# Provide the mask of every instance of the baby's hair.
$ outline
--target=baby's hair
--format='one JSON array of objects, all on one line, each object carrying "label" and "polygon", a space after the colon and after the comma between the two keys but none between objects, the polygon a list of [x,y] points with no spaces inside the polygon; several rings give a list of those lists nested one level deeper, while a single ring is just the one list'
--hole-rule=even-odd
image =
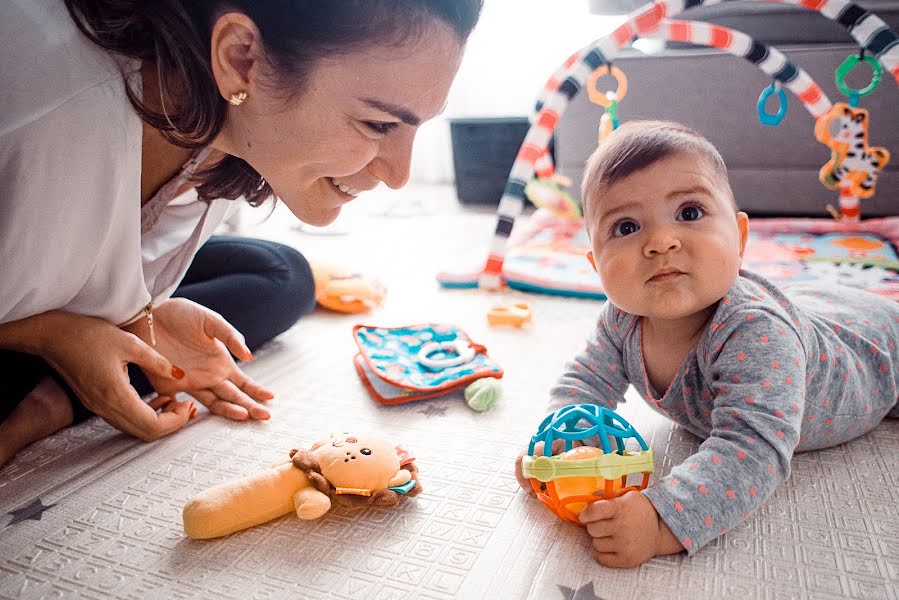
[{"label": "baby's hair", "polygon": [[581,192],[583,211],[586,218],[591,205],[613,184],[640,170],[670,156],[678,154],[691,154],[706,159],[726,186],[733,202],[733,195],[729,188],[726,165],[714,145],[697,131],[675,122],[650,120],[628,121],[616,129],[600,144],[587,161]]}]

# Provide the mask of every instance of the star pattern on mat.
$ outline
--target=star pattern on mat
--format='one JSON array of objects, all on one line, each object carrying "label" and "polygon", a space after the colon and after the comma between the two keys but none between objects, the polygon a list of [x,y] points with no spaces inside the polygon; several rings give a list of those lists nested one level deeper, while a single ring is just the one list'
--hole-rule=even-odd
[{"label": "star pattern on mat", "polygon": [[7,513],[13,517],[4,527],[8,527],[24,520],[41,520],[43,512],[56,505],[55,504],[43,505],[41,498],[35,498],[31,503]]},{"label": "star pattern on mat", "polygon": [[603,600],[602,598],[596,595],[593,581],[589,581],[574,589],[569,587],[557,584],[557,586],[562,593],[565,600]]},{"label": "star pattern on mat", "polygon": [[423,414],[428,418],[439,416],[444,416],[447,409],[446,406],[436,406],[430,405],[418,411],[419,413]]}]

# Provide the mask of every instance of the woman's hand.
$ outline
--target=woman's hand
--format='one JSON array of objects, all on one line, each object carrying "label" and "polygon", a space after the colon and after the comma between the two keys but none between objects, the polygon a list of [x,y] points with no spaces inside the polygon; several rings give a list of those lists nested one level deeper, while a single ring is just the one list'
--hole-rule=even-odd
[{"label": "woman's hand", "polygon": [[608,500],[598,500],[587,505],[579,515],[580,522],[585,525],[592,540],[594,557],[603,566],[617,568],[629,568],[637,566],[655,556],[678,553],[684,548],[661,518],[648,498],[639,491],[631,491],[619,497]]},{"label": "woman's hand", "polygon": [[32,349],[43,357],[65,380],[87,408],[118,429],[146,441],[152,441],[178,430],[186,424],[192,413],[191,402],[177,402],[171,397],[162,394],[147,405],[128,382],[127,363],[135,363],[158,380],[173,383],[180,372],[171,362],[136,336],[124,331],[101,319],[59,311],[51,311],[19,322],[33,330],[35,339],[41,338]]},{"label": "woman's hand", "polygon": [[[273,394],[248,377],[235,363],[231,354],[243,360],[253,360],[241,334],[217,313],[192,301],[181,298],[173,298],[161,303],[153,312],[156,343],[155,349],[185,371],[186,376],[178,381],[152,373],[146,373],[151,383],[160,395],[172,396],[179,391],[187,392],[207,407],[211,412],[234,420],[257,419],[268,419],[271,413],[260,402],[272,399]],[[125,327],[146,341],[150,339],[145,318]]]}]

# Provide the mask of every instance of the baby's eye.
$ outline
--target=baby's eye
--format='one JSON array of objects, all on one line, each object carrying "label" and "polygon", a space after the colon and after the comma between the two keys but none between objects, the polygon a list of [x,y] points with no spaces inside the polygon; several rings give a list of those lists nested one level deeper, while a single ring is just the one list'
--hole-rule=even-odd
[{"label": "baby's eye", "polygon": [[704,216],[703,210],[698,207],[690,205],[691,206],[685,206],[680,209],[677,216],[677,220],[684,221],[693,221],[698,220]]},{"label": "baby's eye", "polygon": [[637,232],[640,228],[638,224],[630,220],[618,222],[614,227],[613,234],[617,237],[623,237]]},{"label": "baby's eye", "polygon": [[364,448],[360,450],[360,453],[367,456],[372,454],[372,452],[371,450],[367,448]]}]

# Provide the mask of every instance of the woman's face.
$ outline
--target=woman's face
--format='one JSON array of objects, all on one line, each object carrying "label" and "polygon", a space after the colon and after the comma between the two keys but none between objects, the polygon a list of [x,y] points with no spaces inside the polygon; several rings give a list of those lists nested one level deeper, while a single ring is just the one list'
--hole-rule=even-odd
[{"label": "woman's face", "polygon": [[403,186],[408,180],[413,139],[420,124],[441,112],[461,59],[463,44],[449,27],[436,23],[429,32],[400,47],[372,46],[320,61],[314,68],[302,93],[292,98],[259,78],[260,70],[249,68],[248,99],[239,106],[230,106],[226,124],[214,147],[245,160],[266,179],[276,194],[301,221],[320,226],[332,222],[346,203],[382,182],[394,189]]}]

